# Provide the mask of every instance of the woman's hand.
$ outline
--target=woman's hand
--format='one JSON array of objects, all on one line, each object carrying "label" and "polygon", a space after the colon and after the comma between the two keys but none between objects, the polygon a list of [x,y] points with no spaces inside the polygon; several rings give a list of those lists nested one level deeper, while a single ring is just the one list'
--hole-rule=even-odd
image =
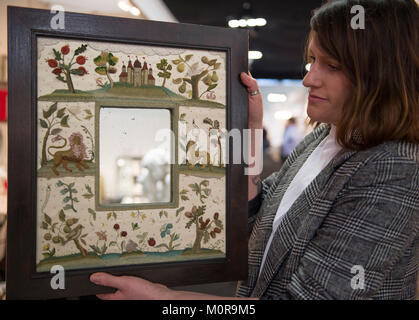
[{"label": "woman's hand", "polygon": [[[242,83],[246,87],[249,94],[249,118],[248,122],[249,128],[262,128],[263,122],[263,102],[261,94],[260,94],[257,82],[251,75],[250,72],[247,75],[244,71],[240,75]],[[252,92],[258,92],[257,94],[251,95]]]},{"label": "woman's hand", "polygon": [[129,276],[115,276],[105,273],[95,273],[90,276],[90,281],[98,285],[112,287],[117,289],[116,293],[102,294],[98,294],[97,297],[106,300],[169,300],[174,298],[175,292],[163,285],[150,282],[141,278]]}]

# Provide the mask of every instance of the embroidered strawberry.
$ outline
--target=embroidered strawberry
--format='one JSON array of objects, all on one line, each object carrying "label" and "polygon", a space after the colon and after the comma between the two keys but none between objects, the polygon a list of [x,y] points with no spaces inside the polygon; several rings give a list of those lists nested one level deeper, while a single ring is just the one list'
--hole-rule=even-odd
[{"label": "embroidered strawberry", "polygon": [[54,68],[56,68],[58,66],[58,62],[54,59],[46,59],[47,64],[48,62],[49,67]]},{"label": "embroidered strawberry", "polygon": [[66,45],[61,48],[61,52],[63,55],[67,55],[69,53],[70,49],[69,45]]},{"label": "embroidered strawberry", "polygon": [[76,62],[81,65],[84,65],[87,59],[85,56],[79,56],[76,58]]},{"label": "embroidered strawberry", "polygon": [[127,236],[127,232],[126,231],[122,231],[121,234],[122,237],[126,237]]},{"label": "embroidered strawberry", "polygon": [[55,69],[51,72],[57,75],[61,74],[62,73],[62,69],[61,68],[57,68]]},{"label": "embroidered strawberry", "polygon": [[112,227],[116,230],[119,230],[120,227],[119,224],[116,224]]},{"label": "embroidered strawberry", "polygon": [[156,243],[155,239],[153,238],[149,238],[148,241],[149,246],[153,247]]}]

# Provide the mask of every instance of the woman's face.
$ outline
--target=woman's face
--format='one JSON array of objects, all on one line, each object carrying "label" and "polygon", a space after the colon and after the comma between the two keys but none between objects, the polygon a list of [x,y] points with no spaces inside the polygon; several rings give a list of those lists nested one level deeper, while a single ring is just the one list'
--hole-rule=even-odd
[{"label": "woman's face", "polygon": [[309,44],[308,52],[309,60],[311,64],[310,70],[303,79],[303,85],[309,88],[309,92],[307,112],[310,119],[324,123],[329,123],[336,124],[341,117],[343,107],[349,98],[351,90],[351,84],[349,80],[342,70],[342,68],[337,61],[325,53],[320,47],[318,43],[315,32]]}]

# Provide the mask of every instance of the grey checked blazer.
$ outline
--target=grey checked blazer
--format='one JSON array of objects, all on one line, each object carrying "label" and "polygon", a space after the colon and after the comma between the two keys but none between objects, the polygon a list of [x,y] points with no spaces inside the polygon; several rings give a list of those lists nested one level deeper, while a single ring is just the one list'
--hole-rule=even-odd
[{"label": "grey checked blazer", "polygon": [[[296,174],[311,153],[330,131],[330,126],[323,124],[307,136],[296,148],[279,171],[272,174],[262,182],[263,190],[255,199],[249,202],[249,220],[252,224],[249,245],[249,275],[247,281],[239,282],[236,295],[244,297],[259,297],[263,299],[414,299],[418,274],[419,249],[419,145],[403,142],[386,142],[363,151],[351,151],[343,148],[318,175],[297,199],[283,217],[275,234],[259,279],[259,271],[264,251],[272,230],[272,223],[283,195]],[[364,271],[364,282],[358,282],[354,290],[351,283],[362,276],[360,269],[350,270],[355,266],[361,266]]]}]

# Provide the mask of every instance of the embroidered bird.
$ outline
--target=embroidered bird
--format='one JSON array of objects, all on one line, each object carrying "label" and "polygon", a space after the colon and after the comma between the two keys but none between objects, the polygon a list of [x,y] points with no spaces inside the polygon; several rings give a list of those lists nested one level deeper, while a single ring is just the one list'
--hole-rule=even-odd
[{"label": "embroidered bird", "polygon": [[64,246],[67,242],[68,242],[72,240],[77,240],[80,236],[82,232],[82,228],[85,228],[80,224],[79,224],[67,234],[66,239],[63,243]]}]

